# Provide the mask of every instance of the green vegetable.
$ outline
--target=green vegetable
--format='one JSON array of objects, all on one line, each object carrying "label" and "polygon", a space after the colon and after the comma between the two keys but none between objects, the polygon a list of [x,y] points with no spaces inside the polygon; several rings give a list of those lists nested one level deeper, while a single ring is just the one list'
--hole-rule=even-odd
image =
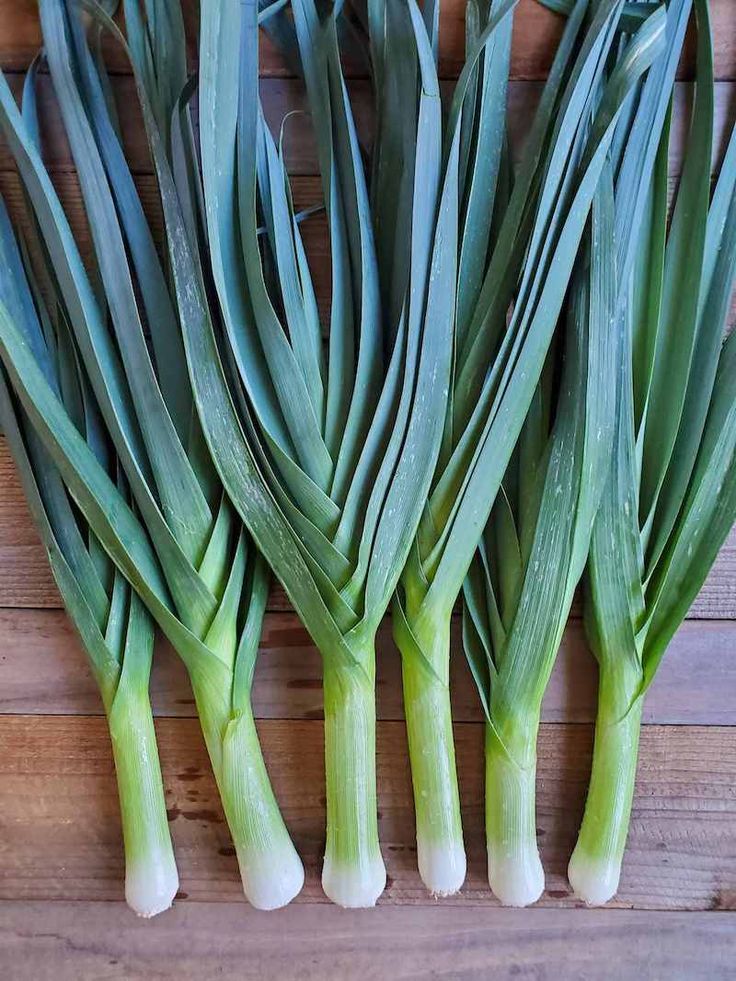
[{"label": "green vegetable", "polygon": [[[592,527],[610,468],[619,393],[616,375],[622,356],[622,326],[618,316],[619,262],[627,262],[615,245],[630,241],[637,208],[614,208],[614,183],[622,128],[627,130],[625,149],[627,203],[647,191],[657,139],[650,120],[651,101],[643,91],[633,123],[630,114],[623,114],[593,202],[590,229],[579,255],[568,302],[564,359],[559,394],[553,390],[554,360],[548,362],[465,587],[464,643],[488,720],[486,743],[486,821],[490,887],[505,904],[526,905],[540,897],[545,882],[536,844],[535,797],[536,745],[541,703],[556,656],[576,586],[586,563]],[[601,84],[601,105],[653,66],[639,87],[654,92],[664,106],[674,80],[667,74],[669,89],[659,72],[676,62],[676,41],[666,56],[666,10],[655,7],[631,37],[623,30],[616,66]],[[633,160],[639,165],[633,175],[627,168]]]},{"label": "green vegetable", "polygon": [[[328,11],[308,0],[292,2],[294,25],[317,147],[330,238],[332,291],[326,352],[323,356],[312,283],[292,202],[281,149],[264,124],[258,100],[257,17],[255,3],[205,1],[202,6],[199,108],[204,197],[212,271],[223,314],[227,388],[215,351],[214,326],[203,319],[185,334],[195,397],[214,461],[235,504],[321,652],[324,664],[327,838],[322,887],[330,898],[345,906],[371,906],[384,888],[385,872],[378,842],[375,781],[375,634],[405,562],[439,450],[450,369],[457,235],[457,140],[450,150],[444,177],[441,171],[441,109],[436,86],[423,93],[421,119],[406,124],[413,131],[422,165],[413,177],[411,269],[387,351],[367,186],[350,103],[340,67],[336,21],[339,5]],[[413,22],[422,21],[416,6],[409,4]],[[262,214],[265,236],[257,235]]]},{"label": "green vegetable", "polygon": [[[130,487],[134,511],[92,453],[44,375],[36,357],[6,307],[0,311],[0,352],[20,403],[54,461],[82,514],[120,570],[125,574],[186,665],[248,898],[261,909],[285,904],[302,888],[303,870],[281,818],[265,769],[250,706],[250,690],[269,577],[216,476],[194,412],[181,333],[183,321],[190,315],[192,297],[202,302],[205,292],[202,270],[193,268],[185,296],[169,282],[157,254],[114,127],[99,67],[89,52],[75,3],[42,0],[40,7],[46,52],[67,136],[74,156],[93,240],[98,279],[96,292],[86,273],[67,222],[29,129],[17,110],[4,78],[0,80],[0,124],[14,156],[43,241],[51,276],[57,282],[78,354]],[[152,99],[162,120],[171,119],[171,165],[180,174],[183,201],[196,185],[184,183],[194,175],[186,127],[176,115],[165,90]],[[170,44],[184,45],[180,17],[155,19],[138,40],[163,77],[157,58],[176,60]],[[163,142],[142,84],[140,91],[150,135]],[[100,6],[87,5],[98,23],[116,31]],[[156,44],[155,26],[165,31],[168,45]],[[144,322],[151,331],[151,355],[143,329]],[[173,14],[179,7],[165,3],[160,10]],[[197,215],[190,209],[188,226],[194,230]]]},{"label": "green vegetable", "polygon": [[[617,890],[631,811],[643,701],[668,644],[700,588],[736,516],[736,339],[723,337],[736,275],[736,132],[731,138],[710,205],[710,173],[713,138],[713,59],[707,0],[694,0],[698,31],[695,96],[686,156],[669,230],[667,222],[667,128],[663,135],[657,165],[649,186],[641,229],[632,242],[633,261],[620,291],[625,350],[618,371],[620,398],[612,468],[592,536],[585,607],[587,633],[599,665],[599,691],[592,773],[582,826],[568,870],[574,893],[592,905],[607,902]],[[616,204],[626,193],[625,174],[621,169]]]},{"label": "green vegetable", "polygon": [[[148,689],[154,638],[153,625],[143,605],[105,553],[91,526],[78,519],[60,476],[9,389],[4,373],[0,368],[0,422],[18,470],[31,513],[42,540],[66,610],[79,635],[101,693],[109,727],[118,782],[125,851],[125,893],[128,904],[139,915],[149,917],[171,907],[179,882],[170,837]],[[107,441],[96,404],[76,361],[76,354],[58,296],[50,307],[44,303],[32,270],[24,267],[29,253],[20,254],[4,204],[0,200],[0,309],[9,310],[42,366],[48,380],[77,421],[92,452],[126,497],[125,483]]]},{"label": "green vegetable", "polygon": [[464,588],[465,598],[464,646],[481,694],[488,721],[486,737],[486,821],[489,883],[503,903],[522,907],[539,898],[545,881],[537,852],[535,808],[536,743],[541,701],[563,632],[575,587],[585,565],[592,524],[610,463],[617,390],[612,381],[620,346],[616,330],[611,330],[615,298],[612,263],[606,258],[613,245],[611,167],[607,164],[593,202],[591,223],[573,277],[559,396],[552,399],[551,361],[538,390]]},{"label": "green vegetable", "polygon": [[[500,111],[486,95],[485,73],[502,78],[508,52],[499,40],[477,70],[476,62],[488,39],[482,32],[459,80],[448,122],[450,136],[469,107],[477,118],[466,130],[467,165],[461,227],[469,242],[491,242],[477,254],[460,240],[460,262],[466,254],[466,275],[458,281],[454,367],[448,411],[439,463],[394,606],[394,634],[402,655],[405,703],[413,777],[420,873],[431,892],[455,892],[462,883],[465,868],[448,693],[450,616],[532,403],[618,117],[628,95],[654,55],[646,49],[600,87],[621,14],[622,3],[579,1],[568,21],[516,174],[497,181],[496,195],[474,194],[473,176],[480,162],[500,152],[500,176],[504,175],[503,127],[489,121]],[[532,487],[533,473],[524,475]],[[526,714],[534,718],[531,701]]]}]

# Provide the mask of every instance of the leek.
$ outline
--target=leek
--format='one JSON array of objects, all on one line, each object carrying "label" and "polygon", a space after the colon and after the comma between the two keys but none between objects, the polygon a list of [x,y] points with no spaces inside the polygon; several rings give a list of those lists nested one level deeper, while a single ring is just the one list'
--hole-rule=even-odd
[{"label": "leek", "polygon": [[560,389],[556,408],[552,400],[551,362],[535,397],[465,586],[464,645],[486,714],[486,827],[489,883],[496,896],[506,905],[524,906],[539,899],[545,879],[537,852],[535,806],[536,742],[541,701],[561,638],[576,585],[586,562],[590,532],[610,461],[617,386],[611,384],[620,344],[612,324],[613,285],[612,264],[604,258],[613,245],[611,165],[606,166],[593,202],[591,226],[573,276]]},{"label": "leek", "polygon": [[621,302],[625,349],[618,373],[620,400],[612,468],[592,535],[585,602],[586,631],[599,665],[599,689],[592,771],[583,821],[567,874],[576,895],[593,906],[607,902],[617,892],[632,804],[643,701],[668,644],[700,588],[736,516],[736,341],[733,334],[723,340],[736,273],[736,131],[732,134],[711,201],[710,172],[713,141],[713,60],[707,0],[695,0],[698,33],[695,95],[686,155],[669,231],[667,221],[667,132],[663,137],[658,166],[649,187],[642,228],[633,241],[634,263],[622,286]]},{"label": "leek", "polygon": [[[374,635],[404,562],[438,450],[447,391],[455,249],[433,250],[433,239],[453,241],[455,186],[434,174],[434,201],[417,192],[417,208],[432,232],[418,244],[409,311],[402,318],[391,355],[384,359],[372,238],[362,163],[339,64],[333,15],[321,21],[312,3],[294,5],[294,22],[322,155],[322,173],[332,240],[333,295],[328,358],[323,363],[313,290],[280,151],[263,123],[257,100],[256,5],[231,3],[202,5],[200,124],[203,185],[200,190],[191,158],[180,159],[187,135],[171,127],[179,157],[169,156],[143,73],[135,75],[162,201],[170,275],[197,412],[211,454],[227,492],[281,580],[324,656],[328,822],[324,883],[328,895],[345,905],[372,905],[384,887],[385,873],[378,844],[375,797]],[[103,504],[113,490],[92,465],[8,318],[1,318],[2,355],[19,396],[87,517],[188,663],[216,774],[236,765],[227,736],[244,734],[250,673],[236,669],[234,686],[212,676],[222,663],[185,620],[198,610],[180,607],[167,591],[181,585],[171,552],[177,555],[135,467],[131,467],[131,486],[146,528],[119,501],[113,510]],[[93,143],[77,156],[82,182],[96,180],[87,207],[98,206],[106,188],[96,175]],[[205,247],[222,311],[222,324],[207,304]],[[439,101],[435,95],[422,139],[438,145]],[[116,202],[126,217],[120,168],[105,160]],[[97,4],[83,4],[109,31],[117,30]],[[64,32],[55,30],[56,69],[63,68]],[[171,118],[180,122],[187,102],[186,85]],[[262,237],[254,208],[256,192],[266,228]],[[267,249],[269,275],[264,277],[260,248]],[[65,108],[68,118],[76,109],[71,95]],[[187,586],[197,585],[189,562]],[[273,807],[260,809],[274,825]],[[73,122],[85,139],[84,118]],[[47,21],[57,9],[45,0]],[[286,333],[273,304],[285,314]],[[206,703],[217,698],[218,717]],[[121,439],[120,457],[131,452]],[[227,811],[229,794],[220,782]]]},{"label": "leek", "polygon": [[[48,383],[9,310],[0,310],[0,350],[16,394],[87,521],[183,659],[190,676],[205,739],[235,845],[246,895],[258,908],[272,908],[288,902],[301,888],[304,873],[280,814],[264,766],[250,705],[250,690],[269,577],[216,476],[194,412],[180,325],[189,312],[181,295],[167,282],[116,134],[100,69],[87,47],[76,4],[45,0],[40,5],[46,52],[87,209],[98,268],[99,290],[96,294],[82,264],[74,239],[27,125],[18,112],[4,78],[0,79],[0,123],[13,153],[40,230],[53,278],[57,281],[80,358],[130,486],[134,512],[89,449]],[[172,118],[169,143],[183,181],[194,171],[186,155],[187,133],[164,95],[165,119]],[[157,20],[170,41],[183,41],[180,10],[178,18]],[[195,269],[189,280],[189,293],[204,293],[203,275]],[[100,24],[115,30],[101,7],[88,5]],[[151,330],[152,356],[143,333],[144,321]],[[168,15],[178,11],[178,5],[167,4]],[[150,111],[149,124],[159,133]]]},{"label": "leek", "polygon": [[[412,269],[385,353],[378,272],[365,172],[339,57],[336,20],[340,5],[325,11],[311,0],[293,0],[293,22],[316,140],[331,250],[332,292],[326,353],[322,349],[313,286],[292,204],[282,150],[264,124],[258,97],[257,12],[253,2],[205,0],[202,6],[199,109],[204,198],[213,275],[223,315],[228,388],[215,351],[214,325],[204,319],[185,335],[195,395],[212,455],[229,493],[322,654],[324,666],[327,837],[322,882],[326,895],[343,906],[372,906],[385,886],[385,870],[378,842],[375,778],[375,634],[401,572],[422,508],[440,444],[450,368],[457,225],[457,143],[442,174],[440,101],[436,88],[424,94],[420,120],[409,122],[418,146],[412,210],[418,232],[412,243]],[[259,211],[264,220],[265,236],[258,236]],[[422,16],[410,2],[413,20]]]},{"label": "leek", "polygon": [[[129,906],[140,916],[150,917],[170,908],[179,884],[167,819],[159,760],[148,691],[154,636],[152,620],[126,580],[111,563],[90,526],[78,520],[59,474],[12,395],[0,368],[0,420],[66,610],[79,635],[101,694],[110,732],[119,791],[125,855],[125,895]],[[125,493],[123,478],[116,474],[117,460],[110,451],[96,405],[75,360],[75,354],[58,298],[51,308],[44,303],[30,268],[27,272],[4,207],[0,199],[0,303],[9,310],[38,356],[48,379],[71,412],[75,412],[90,448]]]},{"label": "leek", "polygon": [[[645,20],[632,23],[635,33],[627,38],[629,22],[623,24],[618,63],[604,84],[614,91],[636,64],[652,66],[627,112],[622,115],[594,202],[589,243],[579,258],[567,315],[569,336],[577,333],[579,352],[568,350],[552,435],[547,437],[551,398],[549,383],[540,386],[473,567],[465,585],[465,647],[488,719],[486,746],[486,810],[489,880],[496,895],[505,903],[524,906],[540,897],[544,882],[534,831],[536,743],[540,708],[576,587],[586,560],[593,523],[609,473],[619,392],[615,379],[622,352],[623,327],[617,314],[621,279],[618,271],[630,265],[630,242],[637,233],[638,202],[647,192],[687,19],[687,5],[673,4],[671,12],[681,19],[668,23],[664,8],[653,9]],[[614,174],[626,174],[619,184],[614,202]],[[541,570],[556,570],[552,580]]]},{"label": "leek", "polygon": [[[496,198],[474,193],[473,171],[488,153],[498,153],[499,126],[485,125],[485,116],[498,110],[485,96],[484,71],[502,77],[506,52],[501,41],[476,75],[477,58],[488,42],[487,29],[480,33],[462,74],[449,116],[449,135],[466,112],[467,98],[480,114],[465,142],[468,163],[461,225],[460,262],[469,271],[459,283],[456,307],[454,371],[439,462],[394,605],[394,635],[402,655],[405,703],[414,789],[419,867],[426,885],[434,893],[452,893],[461,887],[465,865],[448,692],[450,617],[534,396],[619,114],[629,93],[651,61],[653,51],[645,49],[600,89],[624,5],[616,0],[578,1],[569,19],[512,186],[498,179]],[[473,268],[479,257],[464,244],[490,242],[481,271]],[[538,889],[541,873],[535,866],[531,893]],[[491,146],[472,137],[486,133]],[[507,898],[518,897],[514,887]]]}]

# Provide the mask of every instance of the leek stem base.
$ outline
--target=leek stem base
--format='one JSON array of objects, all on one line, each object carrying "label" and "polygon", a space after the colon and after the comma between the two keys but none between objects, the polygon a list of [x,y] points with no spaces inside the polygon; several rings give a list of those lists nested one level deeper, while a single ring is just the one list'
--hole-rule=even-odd
[{"label": "leek stem base", "polygon": [[125,898],[130,907],[139,917],[150,918],[170,908],[180,885],[169,829],[153,720],[147,692],[132,692],[121,686],[114,699],[108,717],[119,795],[125,855]]},{"label": "leek stem base", "polygon": [[[417,653],[405,651],[402,660],[403,691],[415,808],[418,865],[421,878],[428,890],[435,896],[447,896],[459,892],[466,876],[466,860],[460,810],[449,688],[420,661]],[[449,662],[449,630],[448,626],[446,658]]]},{"label": "leek stem base", "polygon": [[523,765],[512,758],[491,727],[486,725],[486,828],[488,859],[488,881],[494,894],[504,906],[524,907],[538,901],[544,889],[544,874],[537,848],[535,810],[536,748],[537,720],[514,723],[516,737],[522,736],[525,751]]},{"label": "leek stem base", "polygon": [[327,799],[327,836],[322,878],[323,891],[334,903],[347,908],[373,907],[386,886],[386,874],[378,840],[376,787],[376,740],[375,695],[373,683],[357,670],[325,663],[324,683],[326,791]]},{"label": "leek stem base", "polygon": [[240,710],[228,723],[222,747],[222,769],[218,781],[228,824],[236,850],[244,892],[251,905],[258,909],[269,910],[285,906],[300,892],[304,881],[304,869],[287,830],[274,795],[265,765],[252,713],[249,708]]},{"label": "leek stem base", "polygon": [[[615,717],[613,722],[607,713],[599,711],[596,727],[591,777],[583,819],[576,846],[568,866],[568,878],[576,896],[592,906],[602,905],[612,899],[618,888],[632,805],[637,763],[642,701],[640,697],[622,717]],[[601,672],[600,706],[607,705],[605,672]]]}]

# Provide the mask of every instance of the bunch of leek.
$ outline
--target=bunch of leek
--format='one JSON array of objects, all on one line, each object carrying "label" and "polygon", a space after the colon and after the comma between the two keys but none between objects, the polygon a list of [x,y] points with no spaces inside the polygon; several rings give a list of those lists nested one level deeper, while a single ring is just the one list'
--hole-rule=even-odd
[{"label": "bunch of leek", "polygon": [[[656,170],[649,185],[643,224],[633,243],[635,261],[622,286],[621,315],[624,326],[624,353],[618,372],[620,399],[612,467],[592,536],[585,603],[586,631],[599,665],[599,690],[592,772],[582,826],[569,868],[569,880],[577,896],[594,905],[608,901],[617,890],[632,804],[643,699],[669,643],[700,588],[736,516],[736,336],[723,337],[736,275],[736,131],[732,136],[711,201],[710,171],[713,142],[713,69],[707,0],[695,0],[698,29],[696,89],[685,161],[669,230],[667,225],[668,131],[664,132]],[[623,193],[625,176],[622,170],[618,181]]]},{"label": "bunch of leek", "polygon": [[[479,114],[465,143],[469,159],[461,218],[460,256],[473,273],[458,282],[454,368],[439,462],[394,605],[394,635],[402,655],[405,703],[414,788],[420,873],[431,892],[449,893],[461,888],[465,867],[448,692],[450,617],[537,387],[596,189],[623,104],[656,53],[646,45],[638,46],[600,90],[608,59],[617,37],[624,4],[616,0],[578,1],[570,15],[507,201],[504,182],[499,196],[475,190],[472,177],[477,160],[484,160],[504,134],[486,118],[499,118],[483,72],[503,76],[509,39],[505,36],[483,65],[469,109]],[[488,40],[483,32],[461,76],[449,116],[449,137],[465,113],[479,48]]]},{"label": "bunch of leek", "polygon": [[[489,882],[503,902],[521,906],[538,899],[545,883],[535,841],[535,792],[536,741],[541,704],[576,587],[586,561],[593,522],[609,472],[619,390],[616,377],[621,360],[623,326],[617,313],[622,280],[618,270],[628,268],[651,178],[690,6],[674,3],[667,16],[664,7],[653,8],[646,19],[623,22],[618,64],[605,84],[616,86],[616,76],[642,60],[654,63],[631,106],[621,118],[594,204],[589,241],[579,257],[569,302],[568,332],[583,348],[567,351],[553,433],[547,438],[551,395],[548,381],[539,388],[465,588],[465,648],[488,719],[486,743],[486,816]],[[619,175],[614,203],[613,175]]]},{"label": "bunch of leek", "polygon": [[545,883],[537,851],[535,808],[536,741],[541,701],[563,632],[575,588],[586,561],[591,527],[606,477],[611,452],[616,391],[612,380],[620,347],[616,330],[612,330],[613,264],[604,257],[613,244],[611,176],[608,164],[593,202],[591,226],[573,276],[560,388],[555,405],[551,380],[554,364],[551,359],[536,394],[464,588],[464,646],[486,715],[486,825],[489,884],[505,905],[524,906],[539,899]]},{"label": "bunch of leek", "polygon": [[[129,484],[135,512],[97,460],[54,391],[22,329],[5,306],[0,317],[0,352],[19,400],[94,533],[139,594],[188,668],[202,727],[238,857],[245,892],[254,905],[267,909],[287,903],[302,887],[303,870],[280,815],[265,770],[250,705],[250,687],[268,586],[266,567],[256,555],[210,461],[193,406],[180,330],[191,308],[163,271],[115,130],[101,69],[88,48],[76,4],[55,0],[42,0],[40,7],[46,53],[87,210],[98,271],[98,294],[86,273],[68,223],[40,157],[31,126],[20,116],[4,78],[0,78],[0,124],[15,158],[42,239],[51,277],[58,285],[81,364]],[[183,180],[192,175],[184,129],[174,117],[170,144]],[[194,267],[188,281],[188,296],[205,296],[202,273]],[[112,26],[101,7],[88,5],[101,24]],[[151,332],[152,355],[142,329],[145,321]],[[152,35],[148,54],[156,64]],[[149,109],[150,125],[159,133]],[[169,30],[167,43],[177,41]]]},{"label": "bunch of leek", "polygon": [[[417,168],[410,178],[411,266],[389,348],[385,351],[378,273],[364,167],[339,57],[336,19],[340,6],[326,10],[309,0],[293,0],[293,23],[315,132],[331,248],[332,291],[326,356],[322,348],[313,287],[292,205],[282,154],[264,123],[258,97],[257,11],[255,3],[205,1],[202,6],[199,109],[204,199],[213,274],[223,314],[229,392],[214,353],[215,338],[207,325],[187,336],[194,391],[211,451],[228,491],[322,654],[324,663],[327,838],[322,884],[328,896],[344,906],[372,905],[385,886],[385,871],[378,843],[375,789],[374,637],[405,562],[439,450],[450,373],[457,242],[457,140],[441,164],[441,107],[437,87],[423,91],[416,119],[404,120],[417,144]],[[409,2],[411,19],[422,22],[417,7]],[[266,234],[258,237],[260,211]]]},{"label": "bunch of leek", "polygon": [[[0,367],[0,423],[15,462],[35,525],[39,532],[68,616],[77,630],[101,694],[109,726],[119,792],[125,855],[125,897],[131,909],[148,918],[170,907],[179,886],[170,836],[148,689],[154,638],[153,622],[129,584],[109,560],[91,526],[80,520],[57,469],[14,399]],[[22,331],[48,381],[75,420],[88,445],[123,496],[127,496],[125,482],[108,442],[94,397],[79,367],[62,299],[56,294],[47,306],[30,265],[27,270],[28,253],[19,251],[5,207],[0,199],[0,303]]]}]

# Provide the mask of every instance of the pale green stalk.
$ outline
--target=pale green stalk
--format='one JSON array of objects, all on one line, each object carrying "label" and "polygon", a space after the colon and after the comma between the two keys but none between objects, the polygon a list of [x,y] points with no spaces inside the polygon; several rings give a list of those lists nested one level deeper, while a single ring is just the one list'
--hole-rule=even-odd
[{"label": "pale green stalk", "polygon": [[[34,434],[26,416],[13,398],[0,368],[0,425],[9,445],[35,523],[45,547],[67,613],[78,632],[102,696],[109,727],[118,782],[125,855],[126,898],[133,911],[148,918],[170,907],[179,886],[170,836],[148,690],[154,637],[152,621],[124,579],[114,570],[91,527],[77,519],[56,468]],[[0,199],[0,311],[12,310],[29,343],[33,346],[49,380],[80,413],[79,422],[100,459],[112,466],[94,404],[83,397],[84,380],[72,358],[63,320],[50,317],[30,268],[24,268],[5,209]]]},{"label": "pale green stalk", "polygon": [[363,677],[352,672],[326,665],[324,677],[325,749],[327,806],[327,836],[323,874],[325,890],[332,900],[342,906],[362,905],[362,897],[380,894],[385,884],[385,873],[379,845],[376,821],[376,734],[374,677]]},{"label": "pale green stalk", "polygon": [[[418,868],[423,881],[436,895],[452,894],[465,879],[466,865],[457,782],[449,687],[449,660],[446,655],[450,643],[449,617],[411,632],[395,618],[394,634],[402,655],[402,676],[405,713],[415,807]],[[412,649],[417,642],[429,655],[426,659]]]},{"label": "pale green stalk", "polygon": [[536,748],[539,714],[518,712],[512,713],[506,726],[497,722],[486,725],[485,746],[485,823],[489,882],[496,896],[506,905],[523,907],[539,898],[544,887],[544,874],[537,849],[535,797],[536,771]]},{"label": "pale green stalk", "polygon": [[[128,649],[123,664],[123,672],[113,700],[106,708],[119,794],[125,854],[125,893],[127,902],[139,915],[150,917],[170,906],[178,889],[179,882],[173,855],[148,688],[152,649]],[[143,608],[138,604],[138,617],[148,617]]]},{"label": "pale green stalk", "polygon": [[599,905],[608,901],[617,891],[634,793],[643,700],[640,694],[642,680],[640,673],[632,667],[623,670],[612,665],[607,667],[601,666],[592,768],[585,808],[585,816],[570,863],[568,874],[575,891],[591,905]]}]

